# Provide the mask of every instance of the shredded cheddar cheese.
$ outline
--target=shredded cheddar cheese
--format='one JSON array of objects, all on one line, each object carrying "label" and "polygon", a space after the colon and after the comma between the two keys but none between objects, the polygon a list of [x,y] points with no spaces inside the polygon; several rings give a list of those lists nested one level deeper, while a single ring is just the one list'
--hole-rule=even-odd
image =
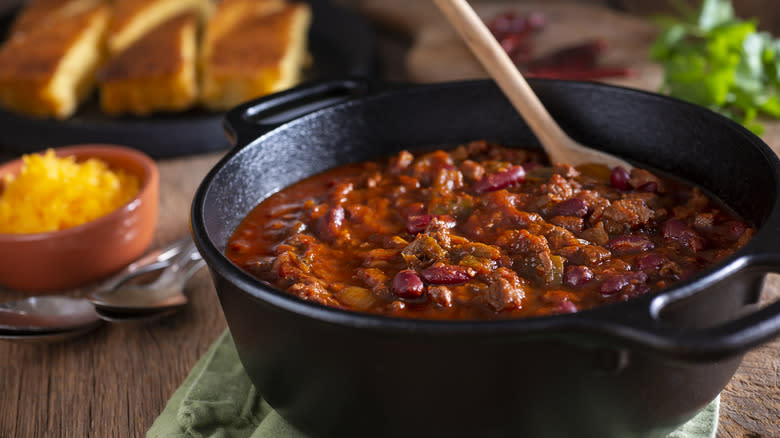
[{"label": "shredded cheddar cheese", "polygon": [[22,156],[23,165],[18,176],[6,175],[0,188],[0,233],[10,233],[17,234],[46,232],[60,230],[88,222],[104,215],[120,207],[130,200],[139,191],[139,182],[137,177],[121,170],[112,170],[105,162],[94,158],[78,163],[73,156],[62,158],[56,157],[54,151],[50,149],[44,154],[31,154]]}]

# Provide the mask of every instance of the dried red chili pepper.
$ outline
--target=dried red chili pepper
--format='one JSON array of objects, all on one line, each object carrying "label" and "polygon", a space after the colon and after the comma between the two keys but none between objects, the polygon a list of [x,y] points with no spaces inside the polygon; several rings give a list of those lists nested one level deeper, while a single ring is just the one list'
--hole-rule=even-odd
[{"label": "dried red chili pepper", "polygon": [[612,77],[625,77],[633,74],[633,70],[620,66],[598,66],[599,57],[607,48],[606,42],[601,39],[595,39],[565,47],[544,56],[533,59],[533,50],[532,37],[535,32],[543,28],[547,22],[543,14],[533,13],[519,15],[510,11],[498,15],[488,22],[488,27],[515,65],[526,73],[527,77],[538,77],[574,80],[595,80]]},{"label": "dried red chili pepper", "polygon": [[543,14],[539,13],[531,13],[523,15],[519,15],[512,11],[508,11],[496,16],[486,24],[488,28],[496,38],[500,40],[509,35],[526,36],[535,31],[542,29],[546,24],[546,20]]},{"label": "dried red chili pepper", "polygon": [[565,47],[532,61],[525,65],[526,70],[530,73],[541,70],[587,70],[595,67],[599,56],[607,47],[606,42],[600,39],[595,39],[586,42]]},{"label": "dried red chili pepper", "polygon": [[546,22],[544,15],[537,13],[532,13],[524,15],[519,15],[510,11],[499,15],[493,18],[487,25],[489,29],[515,64],[524,63],[531,59],[533,48],[530,39],[531,34],[541,29],[545,26]]}]

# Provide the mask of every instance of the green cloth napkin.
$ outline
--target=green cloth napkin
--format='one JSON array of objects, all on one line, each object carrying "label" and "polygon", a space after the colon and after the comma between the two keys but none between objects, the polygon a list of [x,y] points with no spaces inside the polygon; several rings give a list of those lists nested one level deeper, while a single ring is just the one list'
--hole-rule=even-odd
[{"label": "green cloth napkin", "polygon": [[[275,412],[262,398],[251,383],[240,362],[230,333],[226,330],[198,362],[180,387],[175,392],[160,415],[147,432],[147,438],[307,438],[304,434],[290,425]],[[666,438],[714,438],[717,429],[719,402],[719,396],[691,420],[670,434]]]}]

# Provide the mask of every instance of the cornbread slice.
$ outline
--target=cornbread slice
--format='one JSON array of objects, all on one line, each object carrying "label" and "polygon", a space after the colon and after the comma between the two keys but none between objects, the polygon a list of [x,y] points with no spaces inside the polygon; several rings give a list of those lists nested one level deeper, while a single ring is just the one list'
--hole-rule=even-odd
[{"label": "cornbread slice", "polygon": [[290,87],[300,80],[301,71],[307,59],[308,30],[311,18],[310,7],[304,3],[288,3],[276,0],[257,1],[253,0],[226,0],[221,3],[207,25],[201,50],[201,103],[208,108],[215,110],[225,110],[250,99]]},{"label": "cornbread slice", "polygon": [[109,19],[109,6],[102,4],[97,4],[92,7],[74,15],[67,20],[59,20],[51,25],[34,26],[27,31],[7,40],[0,49],[0,105],[11,110],[39,117],[53,117],[63,119],[69,117],[94,86],[94,76],[102,60],[101,42]]},{"label": "cornbread slice", "polygon": [[210,0],[119,0],[115,2],[112,18],[108,30],[106,43],[110,54],[116,54],[127,48],[136,40],[161,24],[179,14],[190,11],[194,12],[204,21],[213,8]]},{"label": "cornbread slice", "polygon": [[197,54],[196,43],[198,18],[194,13],[183,13],[163,23],[140,38],[109,61],[99,74],[100,100],[102,110],[111,115],[125,114],[144,115],[161,111],[176,111],[189,108],[196,101],[197,93],[196,58]]}]

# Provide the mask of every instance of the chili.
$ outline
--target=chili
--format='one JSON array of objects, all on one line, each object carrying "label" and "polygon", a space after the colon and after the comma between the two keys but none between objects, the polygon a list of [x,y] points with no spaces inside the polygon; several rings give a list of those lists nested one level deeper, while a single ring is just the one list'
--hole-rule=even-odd
[{"label": "chili", "polygon": [[230,238],[225,254],[236,264],[260,279],[303,299],[347,309],[403,317],[433,319],[497,319],[569,313],[624,300],[662,289],[730,255],[752,236],[755,230],[718,201],[706,196],[699,188],[637,168],[630,171],[589,164],[576,169],[566,164],[547,165],[538,151],[502,147],[485,141],[476,141],[448,150],[429,151],[414,155],[406,150],[389,159],[345,165],[305,179],[270,196],[249,213]]}]

